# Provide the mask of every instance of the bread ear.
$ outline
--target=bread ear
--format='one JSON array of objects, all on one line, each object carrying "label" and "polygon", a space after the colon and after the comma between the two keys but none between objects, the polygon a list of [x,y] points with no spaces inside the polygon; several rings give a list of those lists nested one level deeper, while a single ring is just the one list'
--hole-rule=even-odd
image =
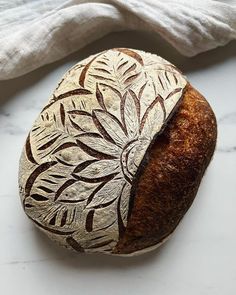
[{"label": "bread ear", "polygon": [[141,254],[156,248],[168,239],[175,229],[191,205],[195,197],[203,175],[212,157],[215,148],[217,133],[217,129],[215,116],[209,104],[201,94],[189,84],[188,84],[184,92],[183,98],[178,109],[171,119],[161,135],[156,138],[149,152],[148,158],[149,160],[140,175],[134,194],[133,204],[130,217],[128,221],[125,233],[118,243],[114,252],[117,254],[125,254],[130,255]]}]

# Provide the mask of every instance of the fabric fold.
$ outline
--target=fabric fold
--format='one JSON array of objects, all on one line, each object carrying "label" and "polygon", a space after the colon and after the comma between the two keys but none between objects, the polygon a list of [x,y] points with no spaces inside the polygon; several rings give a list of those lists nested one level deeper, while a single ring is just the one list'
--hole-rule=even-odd
[{"label": "fabric fold", "polygon": [[236,38],[236,1],[190,0],[167,0],[163,1],[155,0],[99,0],[95,1],[85,0],[72,0],[68,1],[60,0],[55,1],[47,0],[30,1],[26,0],[14,0],[10,1],[0,0],[0,76],[1,80],[13,78],[24,74],[44,65],[60,59],[111,32],[127,30],[151,31],[160,35],[183,55],[188,56],[193,56],[201,52],[223,45]]}]

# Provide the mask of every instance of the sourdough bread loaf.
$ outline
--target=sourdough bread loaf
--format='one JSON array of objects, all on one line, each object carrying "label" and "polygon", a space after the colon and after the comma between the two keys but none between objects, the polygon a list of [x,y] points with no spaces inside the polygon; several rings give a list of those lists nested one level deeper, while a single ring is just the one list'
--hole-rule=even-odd
[{"label": "sourdough bread loaf", "polygon": [[216,140],[216,122],[214,114],[206,100],[189,83],[175,66],[158,56],[138,50],[123,48],[114,48],[94,55],[78,63],[66,73],[35,122],[27,138],[20,161],[19,182],[21,200],[27,216],[44,232],[52,239],[61,245],[77,251],[90,253],[97,252],[118,255],[131,255],[140,254],[157,247],[170,236],[192,203],[204,172],[213,154]]}]

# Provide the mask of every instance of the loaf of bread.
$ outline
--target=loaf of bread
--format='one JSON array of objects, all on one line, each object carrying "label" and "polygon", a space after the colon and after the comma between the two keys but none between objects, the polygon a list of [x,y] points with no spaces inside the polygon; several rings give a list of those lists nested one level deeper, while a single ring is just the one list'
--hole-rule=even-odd
[{"label": "loaf of bread", "polygon": [[60,245],[81,252],[92,253],[97,252],[118,255],[137,255],[156,248],[170,236],[190,206],[196,194],[202,177],[214,152],[217,131],[214,113],[204,97],[194,89],[175,66],[158,56],[138,50],[123,48],[114,48],[94,55],[78,63],[66,73],[54,92],[49,101],[37,118],[27,138],[20,161],[19,182],[21,200],[27,216],[46,234]]}]

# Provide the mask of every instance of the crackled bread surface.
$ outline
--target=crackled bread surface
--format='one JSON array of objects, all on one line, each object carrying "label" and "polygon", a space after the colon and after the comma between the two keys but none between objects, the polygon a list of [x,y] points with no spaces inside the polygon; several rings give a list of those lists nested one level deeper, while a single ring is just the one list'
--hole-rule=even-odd
[{"label": "crackled bread surface", "polygon": [[[32,221],[53,240],[66,247],[82,252],[97,252],[119,254],[141,253],[159,245],[173,230],[190,205],[195,195],[200,180],[213,152],[216,132],[214,116],[208,104],[187,82],[185,77],[170,63],[158,56],[133,49],[117,48],[99,53],[80,62],[67,72],[36,120],[27,138],[20,162],[19,182],[21,198],[25,212]],[[182,165],[181,156],[199,160],[196,172],[184,183],[184,176],[178,180],[177,174],[189,175],[192,162]],[[192,132],[179,126],[184,119],[182,113],[183,107],[186,114],[185,123],[190,125]],[[166,141],[166,135],[177,132],[177,140]],[[212,128],[212,137],[206,136],[207,128]],[[182,192],[181,186],[186,186],[187,193]],[[196,144],[197,138],[203,138],[200,144]],[[198,106],[197,101],[202,101],[203,107]],[[198,129],[200,122],[205,128]],[[170,185],[175,182],[175,191]],[[181,141],[188,145],[189,150],[185,147]],[[186,108],[189,104],[193,105],[191,109]],[[169,163],[166,159],[177,161]],[[166,188],[161,186],[164,181]],[[199,121],[193,118],[199,116]]]}]

